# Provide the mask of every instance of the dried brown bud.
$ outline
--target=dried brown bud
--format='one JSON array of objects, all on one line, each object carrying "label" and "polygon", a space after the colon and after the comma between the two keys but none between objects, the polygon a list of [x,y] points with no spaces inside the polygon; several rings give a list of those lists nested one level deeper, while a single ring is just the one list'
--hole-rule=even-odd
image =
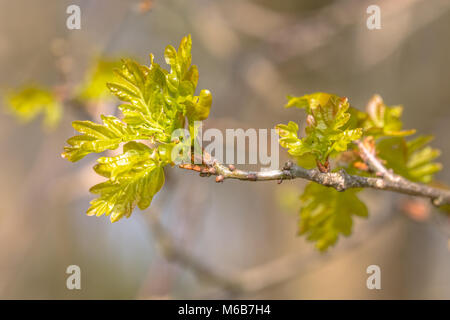
[{"label": "dried brown bud", "polygon": [[330,165],[328,160],[325,161],[325,163],[321,163],[320,161],[316,160],[317,168],[318,166],[319,171],[323,173],[327,173],[330,172]]},{"label": "dried brown bud", "polygon": [[224,176],[222,175],[220,175],[216,177],[215,181],[218,183],[225,181],[224,180]]},{"label": "dried brown bud", "polygon": [[310,126],[313,126],[315,124],[315,120],[313,116],[312,115],[308,115],[306,119],[306,123]]},{"label": "dried brown bud", "polygon": [[353,163],[353,166],[357,169],[364,171],[368,171],[369,169],[369,168],[366,163],[359,161],[357,161]]}]

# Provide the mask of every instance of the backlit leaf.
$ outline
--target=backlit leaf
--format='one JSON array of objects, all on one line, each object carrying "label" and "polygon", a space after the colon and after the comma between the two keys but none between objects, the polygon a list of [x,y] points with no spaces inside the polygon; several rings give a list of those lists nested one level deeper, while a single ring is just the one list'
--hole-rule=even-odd
[{"label": "backlit leaf", "polygon": [[366,136],[373,136],[376,138],[383,136],[394,137],[398,137],[407,136],[415,133],[415,130],[402,130],[402,124],[401,117],[403,110],[402,106],[389,107],[385,105],[382,99],[379,95],[374,95],[367,105],[365,117],[361,122],[361,126],[363,127]]},{"label": "backlit leaf", "polygon": [[105,157],[97,159],[99,163],[94,167],[95,171],[101,175],[110,179],[94,186],[90,189],[91,193],[99,195],[99,198],[92,200],[91,205],[87,212],[88,215],[110,215],[111,222],[115,222],[124,217],[129,217],[136,205],[142,210],[147,208],[151,203],[154,196],[161,188],[164,183],[164,171],[155,158],[151,149],[144,145],[130,142],[124,150],[123,154],[113,157]]},{"label": "backlit leaf", "polygon": [[[191,64],[191,36],[182,39],[178,50],[171,46],[167,46],[164,54],[166,62],[170,65],[170,71],[164,69],[154,61],[151,53],[149,66],[142,65],[130,59],[124,59],[114,72],[115,78],[103,77],[104,72],[97,72],[95,79],[103,79],[111,93],[125,103],[118,107],[122,114],[121,120],[112,116],[102,116],[103,124],[99,124],[89,121],[74,121],[73,126],[80,134],[69,139],[63,156],[71,161],[77,161],[90,153],[117,149],[123,142],[123,153],[113,157],[100,157],[94,171],[108,180],[91,188],[91,192],[98,194],[99,198],[92,200],[88,215],[110,215],[113,222],[125,216],[129,216],[136,205],[141,209],[148,207],[153,197],[160,189],[164,182],[164,165],[173,164],[172,151],[176,143],[172,139],[172,134],[177,130],[185,127],[186,122],[191,126],[194,121],[207,119],[210,111],[213,95],[207,90],[201,90],[199,96],[195,96],[198,79],[198,68]],[[138,141],[145,140],[146,144]]]},{"label": "backlit leaf", "polygon": [[442,165],[433,161],[440,155],[440,151],[427,145],[433,138],[432,136],[420,136],[412,140],[408,141],[404,138],[400,137],[389,138],[383,139],[377,143],[376,148],[378,151],[378,156],[386,162],[386,167],[393,169],[394,172],[412,181],[426,183],[431,182],[435,173],[441,170]]},{"label": "backlit leaf", "polygon": [[311,181],[306,187],[302,196],[300,197],[302,205],[300,212],[299,229],[299,235],[305,234],[308,240],[313,241],[319,250],[324,251],[337,242],[339,235],[349,236],[352,232],[353,220],[353,216],[366,217],[368,216],[367,206],[357,197],[358,189],[350,189],[343,192],[339,192],[332,188],[326,187]]},{"label": "backlit leaf", "polygon": [[44,125],[48,128],[54,128],[59,122],[61,117],[62,109],[60,101],[52,91],[38,86],[29,85],[10,92],[6,96],[5,103],[9,112],[16,116],[22,122],[26,123],[32,120],[41,113],[44,117]]},{"label": "backlit leaf", "polygon": [[299,139],[297,135],[298,126],[293,122],[288,125],[278,125],[276,128],[280,136],[280,145],[288,149],[289,153],[294,156],[300,157],[307,154],[312,154],[318,161],[323,162],[327,161],[329,156],[336,152],[341,152],[347,150],[347,145],[353,141],[359,139],[362,134],[362,128],[346,129],[347,122],[350,120],[351,114],[347,112],[349,105],[346,98],[341,98],[337,96],[323,93],[317,93],[300,97],[290,97],[287,107],[296,106],[305,110],[307,114],[307,125],[305,129],[306,137]]}]

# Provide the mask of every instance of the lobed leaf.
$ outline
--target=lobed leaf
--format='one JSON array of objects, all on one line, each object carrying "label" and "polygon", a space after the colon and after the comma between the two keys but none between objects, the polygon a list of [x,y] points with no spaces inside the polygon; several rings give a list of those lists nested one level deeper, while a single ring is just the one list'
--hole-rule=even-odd
[{"label": "lobed leaf", "polygon": [[335,95],[320,93],[308,95],[300,97],[290,97],[287,107],[295,106],[305,109],[308,116],[307,121],[308,125],[305,129],[306,136],[300,140],[297,135],[298,126],[294,123],[287,125],[278,125],[276,128],[280,136],[280,146],[287,148],[291,155],[299,157],[307,154],[311,154],[320,162],[326,162],[329,156],[336,152],[341,152],[347,150],[347,145],[353,141],[359,139],[362,134],[362,128],[357,128],[349,129],[347,124],[352,115],[348,112],[349,106],[347,98],[341,98]]},{"label": "lobed leaf", "polygon": [[53,92],[45,88],[32,85],[28,85],[12,91],[6,95],[5,102],[9,112],[16,116],[22,122],[26,123],[32,120],[40,114],[44,114],[44,126],[50,129],[54,128],[59,123],[62,112],[62,107],[60,101]]},{"label": "lobed leaf", "polygon": [[402,130],[402,123],[401,118],[403,110],[402,106],[389,107],[385,105],[382,99],[379,95],[374,95],[369,102],[367,106],[365,115],[360,124],[365,131],[365,136],[373,136],[375,139],[383,136],[392,137],[402,137],[411,135],[415,133],[415,130]]},{"label": "lobed leaf", "polygon": [[[170,65],[170,71],[163,69],[154,61],[154,57],[150,54],[150,66],[144,66],[130,59],[122,60],[121,66],[115,69],[115,80],[108,79],[107,87],[111,93],[125,103],[118,107],[123,115],[122,121],[112,116],[102,116],[103,124],[99,124],[89,121],[75,121],[72,126],[82,134],[69,139],[63,156],[71,161],[77,161],[90,153],[116,149],[124,142],[123,153],[114,157],[100,157],[94,171],[108,180],[91,188],[91,192],[98,194],[99,198],[92,200],[88,215],[111,215],[111,222],[116,221],[125,216],[129,217],[136,204],[141,210],[149,206],[153,197],[161,188],[164,182],[164,166],[173,163],[171,155],[176,142],[171,141],[173,131],[185,127],[186,119],[190,128],[195,120],[205,120],[209,115],[213,95],[207,90],[201,90],[199,96],[195,96],[198,79],[198,68],[191,64],[191,36],[182,39],[178,50],[171,46],[167,46],[164,54],[166,62]],[[137,141],[135,140],[146,140],[151,147]],[[95,79],[103,79],[100,71]]]},{"label": "lobed leaf", "polygon": [[74,162],[78,161],[90,153],[99,153],[108,149],[111,150],[117,149],[121,143],[138,139],[143,139],[147,137],[139,133],[139,132],[128,127],[118,119],[113,116],[103,116],[102,114],[103,125],[88,121],[74,121],[71,126],[83,135],[77,135],[67,140],[67,142],[70,146],[64,147],[64,152],[62,153],[62,157]]},{"label": "lobed leaf", "polygon": [[136,205],[142,210],[147,208],[151,203],[154,196],[162,187],[164,183],[164,173],[163,168],[158,162],[151,149],[141,143],[131,142],[124,146],[124,153],[114,157],[105,157],[97,159],[99,163],[93,168],[97,173],[110,179],[94,186],[90,190],[91,193],[100,195],[99,198],[92,200],[91,205],[87,212],[88,215],[110,215],[111,222],[115,222],[119,220],[123,217],[129,217]]},{"label": "lobed leaf", "polygon": [[360,190],[354,189],[347,190],[343,192],[339,192],[332,188],[326,187],[311,181],[306,187],[303,194],[300,198],[302,203],[302,207],[300,211],[299,230],[300,235],[306,234],[309,241],[313,241],[319,250],[324,251],[336,243],[340,235],[348,236],[352,233],[353,216],[368,217],[368,210],[364,203],[358,198],[357,194]]},{"label": "lobed leaf", "polygon": [[421,136],[409,141],[402,137],[395,137],[383,139],[377,143],[376,148],[378,151],[378,156],[386,162],[385,165],[396,173],[412,181],[426,183],[431,182],[435,173],[441,170],[442,165],[433,161],[440,155],[440,151],[427,145],[433,138],[432,136]]},{"label": "lobed leaf", "polygon": [[109,92],[106,83],[111,81],[114,77],[113,69],[120,67],[121,63],[120,60],[112,59],[103,57],[99,57],[94,63],[91,67],[86,74],[84,83],[77,89],[76,97],[82,101],[90,100],[105,99],[109,97]]}]

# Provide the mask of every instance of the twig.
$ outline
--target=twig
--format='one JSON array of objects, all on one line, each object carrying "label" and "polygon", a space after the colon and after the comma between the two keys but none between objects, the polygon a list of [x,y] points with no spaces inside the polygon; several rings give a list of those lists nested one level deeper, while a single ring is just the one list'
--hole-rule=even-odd
[{"label": "twig", "polygon": [[[348,241],[339,251],[332,254],[324,255],[314,251],[304,256],[298,255],[297,253],[284,256],[240,272],[238,272],[228,275],[218,272],[208,266],[181,246],[177,245],[169,231],[161,224],[158,213],[153,212],[149,217],[152,234],[165,257],[170,261],[176,263],[185,269],[191,272],[197,277],[217,287],[212,290],[207,290],[207,296],[211,298],[220,298],[232,296],[236,297],[244,295],[253,295],[282,284],[301,275],[305,275],[312,267],[330,260],[338,256],[338,252],[350,252],[357,248],[368,239],[379,233],[380,229],[385,226],[387,221],[391,221],[392,213],[384,214],[376,218],[366,231],[361,233]],[[216,291],[219,287],[220,292]]]},{"label": "twig", "polygon": [[[446,204],[450,204],[450,191],[431,187],[423,184],[412,182],[400,176],[390,173],[373,155],[363,157],[370,167],[376,169],[381,175],[381,177],[366,177],[355,175],[351,175],[342,169],[338,172],[321,172],[317,169],[306,169],[296,165],[289,160],[281,170],[263,171],[245,171],[232,168],[220,163],[209,155],[204,153],[203,166],[181,165],[180,168],[199,171],[202,176],[216,175],[216,182],[221,182],[227,179],[236,179],[246,181],[265,181],[276,180],[281,181],[299,178],[315,182],[325,186],[334,188],[338,191],[344,191],[351,188],[370,188],[380,190],[386,190],[421,197],[430,198],[434,206],[440,206]],[[361,153],[368,151],[364,148]]]},{"label": "twig", "polygon": [[391,172],[386,168],[384,166],[377,158],[374,152],[372,152],[366,147],[362,141],[358,140],[354,141],[354,143],[358,146],[360,153],[361,157],[371,170],[378,174],[380,176],[390,180],[395,180],[395,178],[392,172]]},{"label": "twig", "polygon": [[224,276],[210,268],[201,262],[201,260],[188,253],[185,249],[177,245],[171,235],[161,223],[158,214],[153,214],[149,216],[151,232],[157,243],[167,260],[178,264],[184,268],[189,270],[195,274],[199,278],[211,284],[218,286],[228,292],[233,293],[242,291],[241,284],[238,282]]}]

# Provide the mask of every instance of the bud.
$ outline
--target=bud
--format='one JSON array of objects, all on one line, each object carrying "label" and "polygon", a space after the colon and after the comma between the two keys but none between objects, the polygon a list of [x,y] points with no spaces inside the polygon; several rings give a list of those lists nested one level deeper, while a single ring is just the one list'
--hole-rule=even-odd
[{"label": "bud", "polygon": [[313,126],[315,124],[315,120],[313,116],[312,115],[308,115],[306,119],[306,123],[310,126]]}]

